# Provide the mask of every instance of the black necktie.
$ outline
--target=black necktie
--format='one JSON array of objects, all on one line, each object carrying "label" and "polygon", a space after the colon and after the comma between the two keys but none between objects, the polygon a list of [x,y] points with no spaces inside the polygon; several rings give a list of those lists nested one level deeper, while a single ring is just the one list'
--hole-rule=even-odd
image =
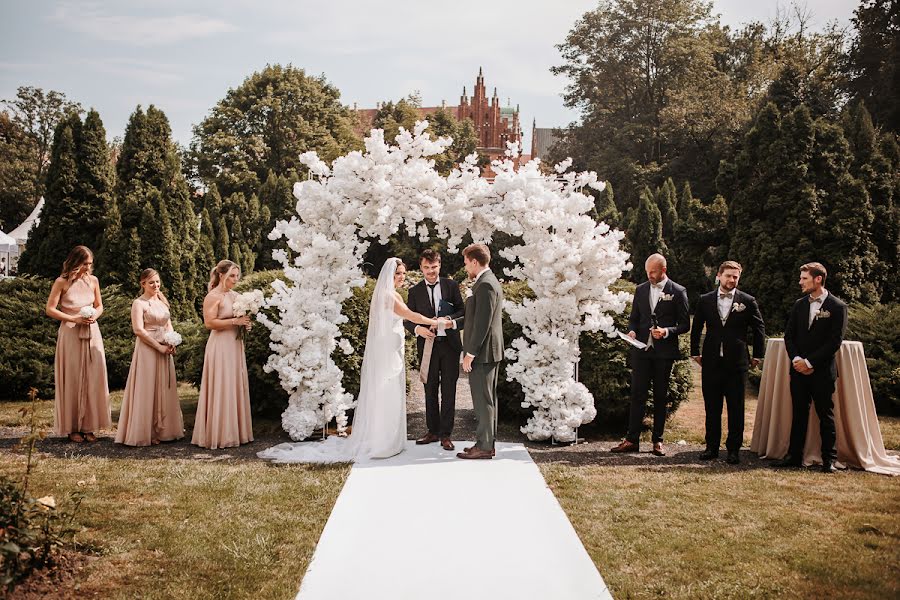
[{"label": "black necktie", "polygon": [[436,307],[435,309],[434,289],[438,282],[434,284],[426,284],[429,290],[429,298],[431,306],[433,312],[437,317]]}]

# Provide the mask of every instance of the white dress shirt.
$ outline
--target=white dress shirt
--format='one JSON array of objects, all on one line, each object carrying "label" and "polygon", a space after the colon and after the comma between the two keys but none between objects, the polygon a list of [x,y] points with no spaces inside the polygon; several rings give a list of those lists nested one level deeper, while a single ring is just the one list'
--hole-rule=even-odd
[{"label": "white dress shirt", "polygon": [[[732,309],[735,295],[735,290],[727,291],[723,290],[720,286],[718,290],[717,303],[717,307],[721,323],[724,326]],[[720,357],[724,357],[724,342],[720,342]]]},{"label": "white dress shirt", "polygon": [[[811,328],[817,314],[821,309],[825,299],[828,295],[828,292],[823,287],[821,295],[816,298],[810,297],[809,303],[808,328]],[[808,368],[812,369],[813,367],[809,360],[803,359]],[[795,357],[792,362],[800,360],[799,356]]]},{"label": "white dress shirt", "polygon": [[[430,289],[431,285],[427,280],[423,280],[426,286],[426,293],[429,297],[429,302],[433,301],[432,305],[435,317],[437,317],[442,297],[441,291],[440,278],[438,278],[434,286],[433,291]],[[438,327],[436,335],[439,337],[446,337],[446,329]]]}]

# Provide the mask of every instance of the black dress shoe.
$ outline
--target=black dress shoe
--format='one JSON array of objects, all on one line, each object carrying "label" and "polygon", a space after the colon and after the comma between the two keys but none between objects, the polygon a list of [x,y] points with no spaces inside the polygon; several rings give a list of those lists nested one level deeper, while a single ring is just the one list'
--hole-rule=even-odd
[{"label": "black dress shoe", "polygon": [[707,449],[698,456],[699,460],[710,460],[718,458],[719,453],[715,450]]},{"label": "black dress shoe", "polygon": [[833,463],[829,462],[823,462],[822,467],[822,472],[828,474],[835,473],[839,470]]},{"label": "black dress shoe", "polygon": [[729,464],[740,464],[739,451],[735,450],[736,451],[728,451],[726,462]]},{"label": "black dress shoe", "polygon": [[802,460],[795,458],[790,455],[786,455],[783,459],[775,462],[773,466],[777,468],[796,467],[802,466]]}]

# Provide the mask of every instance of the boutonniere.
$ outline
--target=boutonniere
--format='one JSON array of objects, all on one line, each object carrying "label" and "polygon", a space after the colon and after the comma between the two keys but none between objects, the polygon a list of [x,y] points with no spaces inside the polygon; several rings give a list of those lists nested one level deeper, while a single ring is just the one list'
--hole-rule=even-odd
[{"label": "boutonniere", "polygon": [[473,295],[472,289],[471,288],[467,288],[465,291],[465,298],[467,299],[472,297]]},{"label": "boutonniere", "polygon": [[814,320],[824,319],[829,318],[831,317],[831,313],[829,311],[820,309],[816,314],[814,318]]},{"label": "boutonniere", "polygon": [[745,310],[746,309],[746,305],[742,303],[733,303],[732,310],[732,312],[741,312]]},{"label": "boutonniere", "polygon": [[665,293],[660,295],[659,301],[671,301],[675,298],[673,294],[667,294]]}]

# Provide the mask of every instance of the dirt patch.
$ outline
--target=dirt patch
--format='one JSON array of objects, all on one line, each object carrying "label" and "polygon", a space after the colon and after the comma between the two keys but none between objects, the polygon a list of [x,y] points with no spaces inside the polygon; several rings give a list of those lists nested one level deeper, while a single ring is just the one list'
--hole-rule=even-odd
[{"label": "dirt patch", "polygon": [[11,600],[69,600],[76,597],[81,598],[102,598],[99,593],[87,593],[80,589],[80,582],[84,580],[83,572],[96,557],[83,554],[70,550],[61,550],[54,555],[53,563],[46,568],[32,572],[30,576],[16,586],[7,598]]}]

